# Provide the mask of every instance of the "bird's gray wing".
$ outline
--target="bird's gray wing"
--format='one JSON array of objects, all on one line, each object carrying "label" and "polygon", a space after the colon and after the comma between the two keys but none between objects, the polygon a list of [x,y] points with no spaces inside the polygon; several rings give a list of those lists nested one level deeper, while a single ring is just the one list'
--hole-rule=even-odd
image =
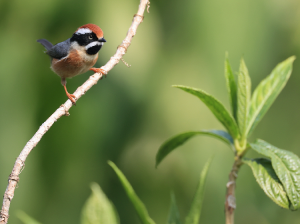
[{"label": "bird's gray wing", "polygon": [[53,58],[60,59],[67,56],[69,52],[70,46],[70,39],[66,39],[68,40],[59,43],[55,45],[51,48],[49,50],[47,49],[46,53]]}]

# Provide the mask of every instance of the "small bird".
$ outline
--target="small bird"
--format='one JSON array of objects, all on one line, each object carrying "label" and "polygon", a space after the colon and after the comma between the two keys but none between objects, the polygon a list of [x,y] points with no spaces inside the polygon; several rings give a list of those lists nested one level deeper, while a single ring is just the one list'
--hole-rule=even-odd
[{"label": "small bird", "polygon": [[61,82],[64,87],[67,96],[71,101],[76,106],[76,97],[72,94],[68,93],[66,86],[66,78],[71,78],[77,75],[82,74],[90,70],[100,73],[104,74],[103,70],[99,68],[92,68],[95,64],[98,58],[98,53],[101,48],[106,41],[103,37],[103,32],[100,27],[94,24],[87,24],[78,28],[72,36],[72,37],[64,41],[54,45],[45,39],[40,39],[36,41],[40,43],[46,48],[45,53],[49,55],[51,60],[51,64],[50,68],[58,75],[61,77]]}]

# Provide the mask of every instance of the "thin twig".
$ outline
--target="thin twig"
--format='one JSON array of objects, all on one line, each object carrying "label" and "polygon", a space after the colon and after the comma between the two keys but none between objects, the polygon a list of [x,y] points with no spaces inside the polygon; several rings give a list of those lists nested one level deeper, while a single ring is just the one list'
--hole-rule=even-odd
[{"label": "thin twig", "polygon": [[[21,152],[14,165],[12,172],[9,176],[8,185],[4,194],[2,208],[0,214],[0,224],[5,224],[8,222],[9,214],[10,203],[13,198],[15,189],[17,184],[19,180],[19,175],[21,171],[25,164],[25,161],[29,154],[32,150],[39,142],[43,136],[59,118],[65,115],[69,115],[69,110],[72,106],[71,100],[68,100],[54,112],[40,127],[33,137],[29,140]],[[140,3],[138,11],[134,16],[133,21],[130,27],[126,36],[121,45],[118,47],[116,52],[105,65],[100,68],[107,73],[121,60],[127,49],[131,43],[132,39],[135,35],[139,25],[143,20],[143,15],[146,8],[148,4],[149,0],[140,0]],[[102,78],[103,74],[99,73],[95,73],[82,85],[78,87],[74,94],[77,100],[83,95],[94,85]]]},{"label": "thin twig", "polygon": [[128,68],[132,66],[130,65],[122,58],[121,60]]},{"label": "thin twig", "polygon": [[226,220],[226,224],[234,224],[234,212],[236,208],[236,203],[235,192],[236,184],[237,174],[242,164],[241,158],[238,156],[236,156],[235,159],[232,169],[229,175],[229,181],[226,186],[227,190],[226,194],[225,209]]}]

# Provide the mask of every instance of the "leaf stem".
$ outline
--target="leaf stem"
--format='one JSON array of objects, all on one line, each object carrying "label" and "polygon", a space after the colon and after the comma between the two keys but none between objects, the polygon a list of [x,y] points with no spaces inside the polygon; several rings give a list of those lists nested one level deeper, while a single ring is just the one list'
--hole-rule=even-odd
[{"label": "leaf stem", "polygon": [[226,194],[225,209],[226,220],[226,224],[234,224],[234,212],[236,208],[236,203],[235,192],[236,184],[237,174],[240,168],[243,163],[241,159],[241,156],[236,156],[235,159],[234,163],[231,170],[229,174],[229,180],[227,184],[226,185],[227,190]]},{"label": "leaf stem", "polygon": [[237,155],[239,155],[243,154],[244,150],[245,151],[247,143],[247,140],[243,139],[236,139],[234,140],[234,144],[236,151]]}]

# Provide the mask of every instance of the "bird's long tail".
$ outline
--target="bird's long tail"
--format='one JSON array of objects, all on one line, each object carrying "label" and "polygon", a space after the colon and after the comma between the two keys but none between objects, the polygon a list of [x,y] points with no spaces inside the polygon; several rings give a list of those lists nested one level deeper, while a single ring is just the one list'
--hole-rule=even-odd
[{"label": "bird's long tail", "polygon": [[47,51],[53,47],[53,44],[48,41],[49,40],[44,39],[40,39],[36,41],[40,43],[46,48]]}]

